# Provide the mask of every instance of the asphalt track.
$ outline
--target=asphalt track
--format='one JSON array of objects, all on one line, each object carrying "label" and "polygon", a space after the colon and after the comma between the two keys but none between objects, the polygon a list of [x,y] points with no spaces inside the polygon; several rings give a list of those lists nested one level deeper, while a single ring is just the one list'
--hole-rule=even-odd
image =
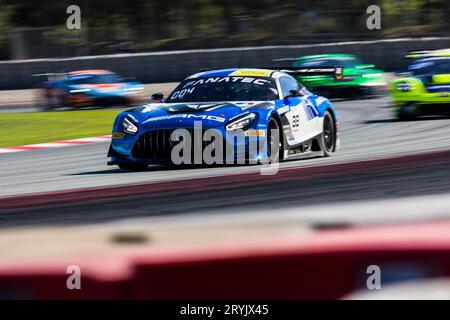
[{"label": "asphalt track", "polygon": [[[373,169],[367,164],[361,166],[360,170],[353,170],[307,179],[294,179],[264,183],[235,185],[217,190],[195,190],[151,196],[151,186],[147,196],[113,200],[95,206],[88,203],[75,206],[24,210],[2,214],[0,218],[0,226],[5,227],[18,225],[53,224],[70,224],[112,221],[125,218],[198,212],[211,213],[225,208],[238,210],[276,209],[357,201],[377,200],[447,194],[450,190],[450,152],[450,118],[430,118],[407,122],[399,122],[387,107],[389,101],[387,97],[367,100],[340,101],[334,102],[340,118],[342,147],[333,157],[294,161],[280,164],[280,169],[303,168],[329,164],[350,163],[356,168],[364,160],[402,156],[412,154],[442,151],[439,161],[409,165],[407,158],[398,167],[379,170]],[[106,166],[107,143],[96,144],[0,155],[0,197],[56,191],[128,184],[133,184],[205,177],[216,177],[239,173],[259,172],[260,166],[241,166],[206,168],[172,169],[153,167],[145,172],[135,173],[125,172],[115,167]]]}]

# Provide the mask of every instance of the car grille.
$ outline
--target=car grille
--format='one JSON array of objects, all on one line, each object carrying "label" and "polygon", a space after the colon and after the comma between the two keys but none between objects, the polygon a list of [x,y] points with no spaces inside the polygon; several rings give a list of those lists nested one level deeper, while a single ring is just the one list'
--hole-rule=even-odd
[{"label": "car grille", "polygon": [[[134,145],[132,150],[132,154],[136,159],[151,160],[165,160],[170,161],[172,149],[180,142],[175,141],[171,141],[171,134],[176,129],[160,129],[158,130],[153,130],[143,133],[138,139]],[[191,163],[194,163],[194,157],[196,150],[194,150],[194,129],[187,129],[191,135]],[[202,150],[196,152],[203,152],[207,145],[215,142],[213,141],[202,141]],[[226,140],[223,138],[223,153],[225,158],[226,144]],[[202,130],[202,138],[204,133],[207,130]]]}]

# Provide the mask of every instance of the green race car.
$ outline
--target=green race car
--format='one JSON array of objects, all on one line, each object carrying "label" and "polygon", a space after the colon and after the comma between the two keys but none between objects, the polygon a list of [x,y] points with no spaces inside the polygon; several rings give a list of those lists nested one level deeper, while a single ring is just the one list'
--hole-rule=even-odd
[{"label": "green race car", "polygon": [[428,115],[450,115],[450,50],[440,50],[438,51],[433,51],[416,53],[406,56],[413,59],[408,68],[407,72],[403,73],[403,77],[393,80],[390,84],[390,90],[393,102],[392,107],[399,119],[406,120],[411,120],[419,116]]},{"label": "green race car", "polygon": [[305,56],[294,59],[293,67],[311,68],[318,67],[343,67],[343,76],[340,80],[331,76],[315,75],[299,76],[298,79],[304,86],[316,93],[327,96],[334,97],[348,97],[371,96],[375,96],[384,92],[386,88],[386,82],[384,76],[384,71],[375,69],[375,66],[371,64],[363,64],[356,56],[349,54],[326,54],[320,55]]}]

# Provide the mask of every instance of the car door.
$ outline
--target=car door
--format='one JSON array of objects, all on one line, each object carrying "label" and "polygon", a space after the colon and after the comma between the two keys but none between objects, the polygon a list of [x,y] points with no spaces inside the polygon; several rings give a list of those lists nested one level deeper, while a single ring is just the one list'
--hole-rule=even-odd
[{"label": "car door", "polygon": [[[286,118],[288,119],[292,132],[293,141],[289,144],[296,144],[309,139],[317,134],[318,118],[319,114],[316,103],[316,96],[315,96],[307,91],[303,91],[301,86],[296,79],[287,75],[280,78],[280,85],[282,94],[285,98],[284,103],[289,105],[289,110],[286,114]],[[291,89],[301,93],[301,95],[295,97],[291,95]]]}]

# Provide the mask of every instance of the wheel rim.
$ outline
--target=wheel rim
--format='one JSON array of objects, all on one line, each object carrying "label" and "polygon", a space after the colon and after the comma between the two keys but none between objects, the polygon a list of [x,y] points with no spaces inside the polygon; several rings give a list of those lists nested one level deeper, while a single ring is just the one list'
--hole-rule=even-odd
[{"label": "wheel rim", "polygon": [[323,132],[324,142],[324,146],[328,152],[334,151],[335,141],[335,130],[333,122],[330,116],[328,115],[327,115],[324,120],[324,127]]}]

